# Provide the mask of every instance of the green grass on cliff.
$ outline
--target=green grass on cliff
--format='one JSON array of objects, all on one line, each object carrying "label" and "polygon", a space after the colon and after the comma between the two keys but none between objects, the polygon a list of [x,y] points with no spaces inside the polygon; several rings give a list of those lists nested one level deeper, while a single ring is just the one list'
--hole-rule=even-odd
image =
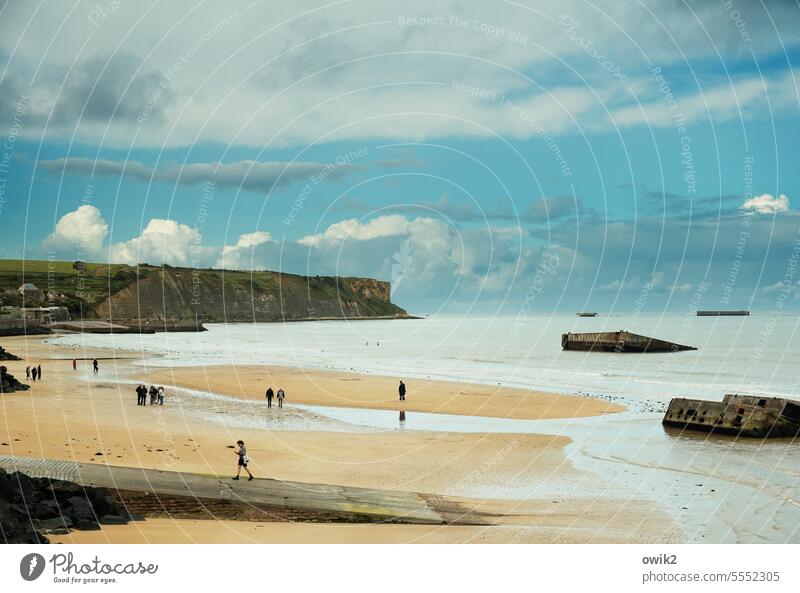
[{"label": "green grass on cliff", "polygon": [[17,294],[4,294],[7,289],[16,290],[23,283],[33,283],[40,289],[65,295],[64,299],[57,303],[68,307],[73,317],[91,317],[95,306],[114,294],[142,278],[163,270],[177,273],[197,274],[200,282],[205,285],[224,286],[226,290],[243,290],[284,295],[291,294],[308,293],[311,298],[356,300],[363,304],[372,315],[395,315],[399,310],[395,305],[357,295],[348,287],[353,278],[322,276],[303,276],[266,271],[246,271],[178,268],[140,265],[84,263],[82,272],[74,262],[39,260],[0,260],[0,305],[22,305],[22,297]]}]

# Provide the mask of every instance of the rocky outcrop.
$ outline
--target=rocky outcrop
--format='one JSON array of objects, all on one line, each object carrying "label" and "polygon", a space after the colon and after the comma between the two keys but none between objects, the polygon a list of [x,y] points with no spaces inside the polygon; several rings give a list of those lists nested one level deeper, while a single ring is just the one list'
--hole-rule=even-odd
[{"label": "rocky outcrop", "polygon": [[17,361],[21,360],[21,358],[8,352],[0,345],[0,361]]},{"label": "rocky outcrop", "polygon": [[391,287],[389,283],[367,278],[328,277],[322,276],[308,277],[272,272],[251,272],[216,270],[195,270],[183,268],[169,268],[148,273],[112,295],[96,306],[95,311],[101,319],[124,324],[127,320],[210,321],[286,321],[310,319],[395,318],[408,317],[407,313],[390,301]]},{"label": "rocky outcrop", "polygon": [[47,534],[67,534],[71,528],[83,530],[98,530],[101,524],[124,524],[132,519],[123,505],[105,488],[86,487],[70,482],[45,478],[32,478],[20,472],[8,473],[0,467],[0,533],[5,539],[5,543],[49,543]]},{"label": "rocky outcrop", "polygon": [[7,367],[4,366],[0,366],[0,393],[8,393],[28,390],[30,386],[19,382],[14,376],[7,372]]},{"label": "rocky outcrop", "polygon": [[387,303],[391,303],[391,284],[388,282],[379,281],[369,278],[356,278],[350,280],[350,286],[353,292],[361,295],[367,299],[371,299]]}]

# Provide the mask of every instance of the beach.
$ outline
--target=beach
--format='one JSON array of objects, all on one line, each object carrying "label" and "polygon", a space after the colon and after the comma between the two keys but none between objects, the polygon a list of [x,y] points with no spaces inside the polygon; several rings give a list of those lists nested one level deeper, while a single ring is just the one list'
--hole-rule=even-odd
[{"label": "beach", "polygon": [[[593,477],[573,466],[564,453],[571,440],[565,436],[528,433],[434,432],[414,430],[372,430],[317,422],[308,427],[308,408],[331,406],[399,412],[395,379],[307,369],[221,365],[167,370],[142,365],[143,353],[57,346],[39,337],[3,339],[3,345],[26,360],[6,362],[9,372],[22,379],[26,365],[42,364],[44,378],[27,391],[1,397],[0,454],[228,476],[234,473],[236,458],[229,446],[240,438],[247,443],[253,473],[258,477],[460,496],[475,508],[498,510],[512,525],[486,527],[383,525],[379,526],[280,524],[269,528],[256,524],[156,519],[61,537],[74,541],[148,541],[152,542],[207,541],[663,541],[678,537],[670,519],[655,511],[647,501],[592,497]],[[574,418],[619,413],[622,406],[590,398],[453,382],[411,381],[406,406],[407,413],[440,413],[535,420]],[[166,406],[136,407],[135,382],[169,385]],[[286,408],[266,410],[262,392],[268,382],[287,390]],[[216,398],[200,399],[176,395],[177,385],[216,394]],[[100,373],[91,373],[91,357],[100,357]],[[286,416],[260,425],[263,414]],[[80,358],[77,370],[72,371],[71,358]],[[236,422],[237,417],[251,417],[252,423]],[[516,498],[508,492],[527,492]],[[274,423],[287,422],[285,430]]]},{"label": "beach", "polygon": [[[67,334],[33,338],[5,338],[2,345],[28,360],[6,363],[11,373],[23,378],[25,365],[41,361],[45,377],[28,391],[2,397],[0,454],[220,476],[226,483],[235,471],[234,442],[246,441],[255,477],[304,483],[421,493],[456,498],[471,509],[498,509],[528,541],[664,541],[734,543],[800,543],[800,509],[797,505],[800,453],[792,439],[748,439],[666,429],[660,424],[670,394],[720,400],[729,391],[791,396],[794,380],[782,344],[794,351],[793,324],[778,325],[761,365],[751,360],[747,344],[756,344],[771,326],[769,318],[694,319],[685,327],[681,316],[575,320],[545,316],[527,319],[527,332],[520,331],[515,320],[486,318],[267,324],[212,324],[202,334],[110,335]],[[698,351],[639,355],[559,351],[559,332],[588,322],[594,330],[626,326],[701,347]],[[165,406],[136,406],[136,384],[165,386]],[[426,527],[396,525],[356,529],[349,524],[346,536],[380,540],[382,531],[425,531]],[[338,541],[336,526],[288,534],[289,525],[263,532],[301,538],[311,532]],[[149,537],[164,533],[163,517],[150,517],[136,528]],[[286,390],[285,407],[267,409],[266,387]],[[213,541],[216,532],[203,522],[192,528],[200,541]],[[557,522],[545,530],[528,530],[544,517]],[[408,385],[406,400],[400,403],[397,390],[400,378]],[[450,526],[456,542],[468,526]],[[90,372],[93,356],[99,356],[100,373]],[[133,532],[114,525],[114,537]],[[73,356],[80,358],[76,372],[70,367]]]}]

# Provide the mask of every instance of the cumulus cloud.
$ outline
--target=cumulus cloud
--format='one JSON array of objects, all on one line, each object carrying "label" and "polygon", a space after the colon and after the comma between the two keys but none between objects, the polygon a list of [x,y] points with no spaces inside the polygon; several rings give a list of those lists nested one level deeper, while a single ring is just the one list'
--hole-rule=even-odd
[{"label": "cumulus cloud", "polygon": [[266,244],[274,241],[270,233],[262,231],[255,232],[242,234],[235,245],[225,245],[220,256],[217,261],[216,267],[227,269],[251,269],[258,266],[255,261],[255,247]]},{"label": "cumulus cloud", "polygon": [[193,163],[178,167],[172,166],[160,171],[136,161],[114,161],[100,159],[96,160],[79,157],[69,157],[59,159],[39,161],[39,165],[53,175],[67,175],[119,176],[124,174],[143,181],[149,181],[154,179],[177,184],[194,185],[207,181],[213,182],[217,187],[247,190],[257,192],[268,192],[277,186],[318,175],[320,180],[337,180],[360,167],[350,163],[282,162],[260,162],[247,160],[230,163]]},{"label": "cumulus cloud", "polygon": [[741,209],[760,214],[773,214],[787,212],[789,209],[789,200],[786,195],[780,194],[777,198],[767,193],[754,197],[747,200],[742,204]]},{"label": "cumulus cloud", "polygon": [[324,245],[335,246],[348,239],[359,241],[364,241],[375,238],[405,235],[409,221],[405,216],[392,214],[377,217],[365,222],[355,219],[344,220],[330,225],[324,232],[304,237],[299,240],[299,244],[315,247],[319,247]]},{"label": "cumulus cloud", "polygon": [[[232,269],[268,269],[307,275],[369,276],[393,282],[394,301],[420,312],[431,312],[446,304],[469,308],[474,303],[508,303],[508,307],[547,308],[561,302],[589,308],[643,306],[651,311],[677,300],[687,303],[700,295],[705,308],[735,303],[721,300],[733,266],[737,269],[735,306],[744,306],[757,294],[769,299],[772,285],[780,287],[796,236],[796,217],[788,215],[777,217],[756,216],[749,220],[749,239],[742,250],[740,217],[713,219],[668,219],[658,216],[638,218],[634,221],[612,221],[594,218],[578,221],[568,216],[553,221],[546,230],[537,225],[504,224],[458,225],[446,217],[393,215],[335,221],[300,240],[276,240],[266,229],[245,233],[226,245],[205,245],[199,232],[175,220],[152,219],[137,237],[107,245],[108,228],[97,208],[85,205],[61,218],[46,244],[60,246],[68,258],[75,258],[80,246],[103,260],[131,263],[214,266]],[[704,278],[706,289],[700,294],[696,278]],[[559,264],[541,267],[542,261]]]},{"label": "cumulus cloud", "polygon": [[57,223],[52,234],[45,241],[45,248],[62,254],[70,259],[84,259],[88,256],[96,256],[101,252],[105,238],[108,233],[108,226],[104,220],[99,209],[91,205],[85,204],[61,217]]},{"label": "cumulus cloud", "polygon": [[199,231],[176,221],[167,219],[152,219],[139,236],[123,242],[114,244],[110,248],[110,258],[112,262],[129,264],[146,263],[157,265],[165,263],[173,265],[191,265],[195,258],[195,254],[201,246],[202,237]]},{"label": "cumulus cloud", "polygon": [[394,296],[401,302],[426,302],[432,308],[453,301],[468,303],[487,295],[500,297],[517,288],[514,282],[518,276],[531,270],[542,251],[521,246],[526,232],[517,225],[460,229],[447,219],[428,216],[410,217],[392,214],[380,216],[364,221],[353,219],[333,223],[320,233],[303,238],[296,244],[308,248],[301,263],[319,273],[345,275],[365,275],[392,281]]}]

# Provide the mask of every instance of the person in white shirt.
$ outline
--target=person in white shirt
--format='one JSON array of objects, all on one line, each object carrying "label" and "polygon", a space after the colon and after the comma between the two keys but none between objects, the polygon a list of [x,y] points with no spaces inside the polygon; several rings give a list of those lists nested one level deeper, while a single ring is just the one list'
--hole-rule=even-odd
[{"label": "person in white shirt", "polygon": [[239,440],[237,443],[239,449],[235,451],[238,456],[238,462],[237,473],[233,480],[239,480],[240,472],[243,467],[249,476],[248,481],[255,479],[247,466],[249,462],[249,458],[247,454],[247,450],[243,441]]}]

